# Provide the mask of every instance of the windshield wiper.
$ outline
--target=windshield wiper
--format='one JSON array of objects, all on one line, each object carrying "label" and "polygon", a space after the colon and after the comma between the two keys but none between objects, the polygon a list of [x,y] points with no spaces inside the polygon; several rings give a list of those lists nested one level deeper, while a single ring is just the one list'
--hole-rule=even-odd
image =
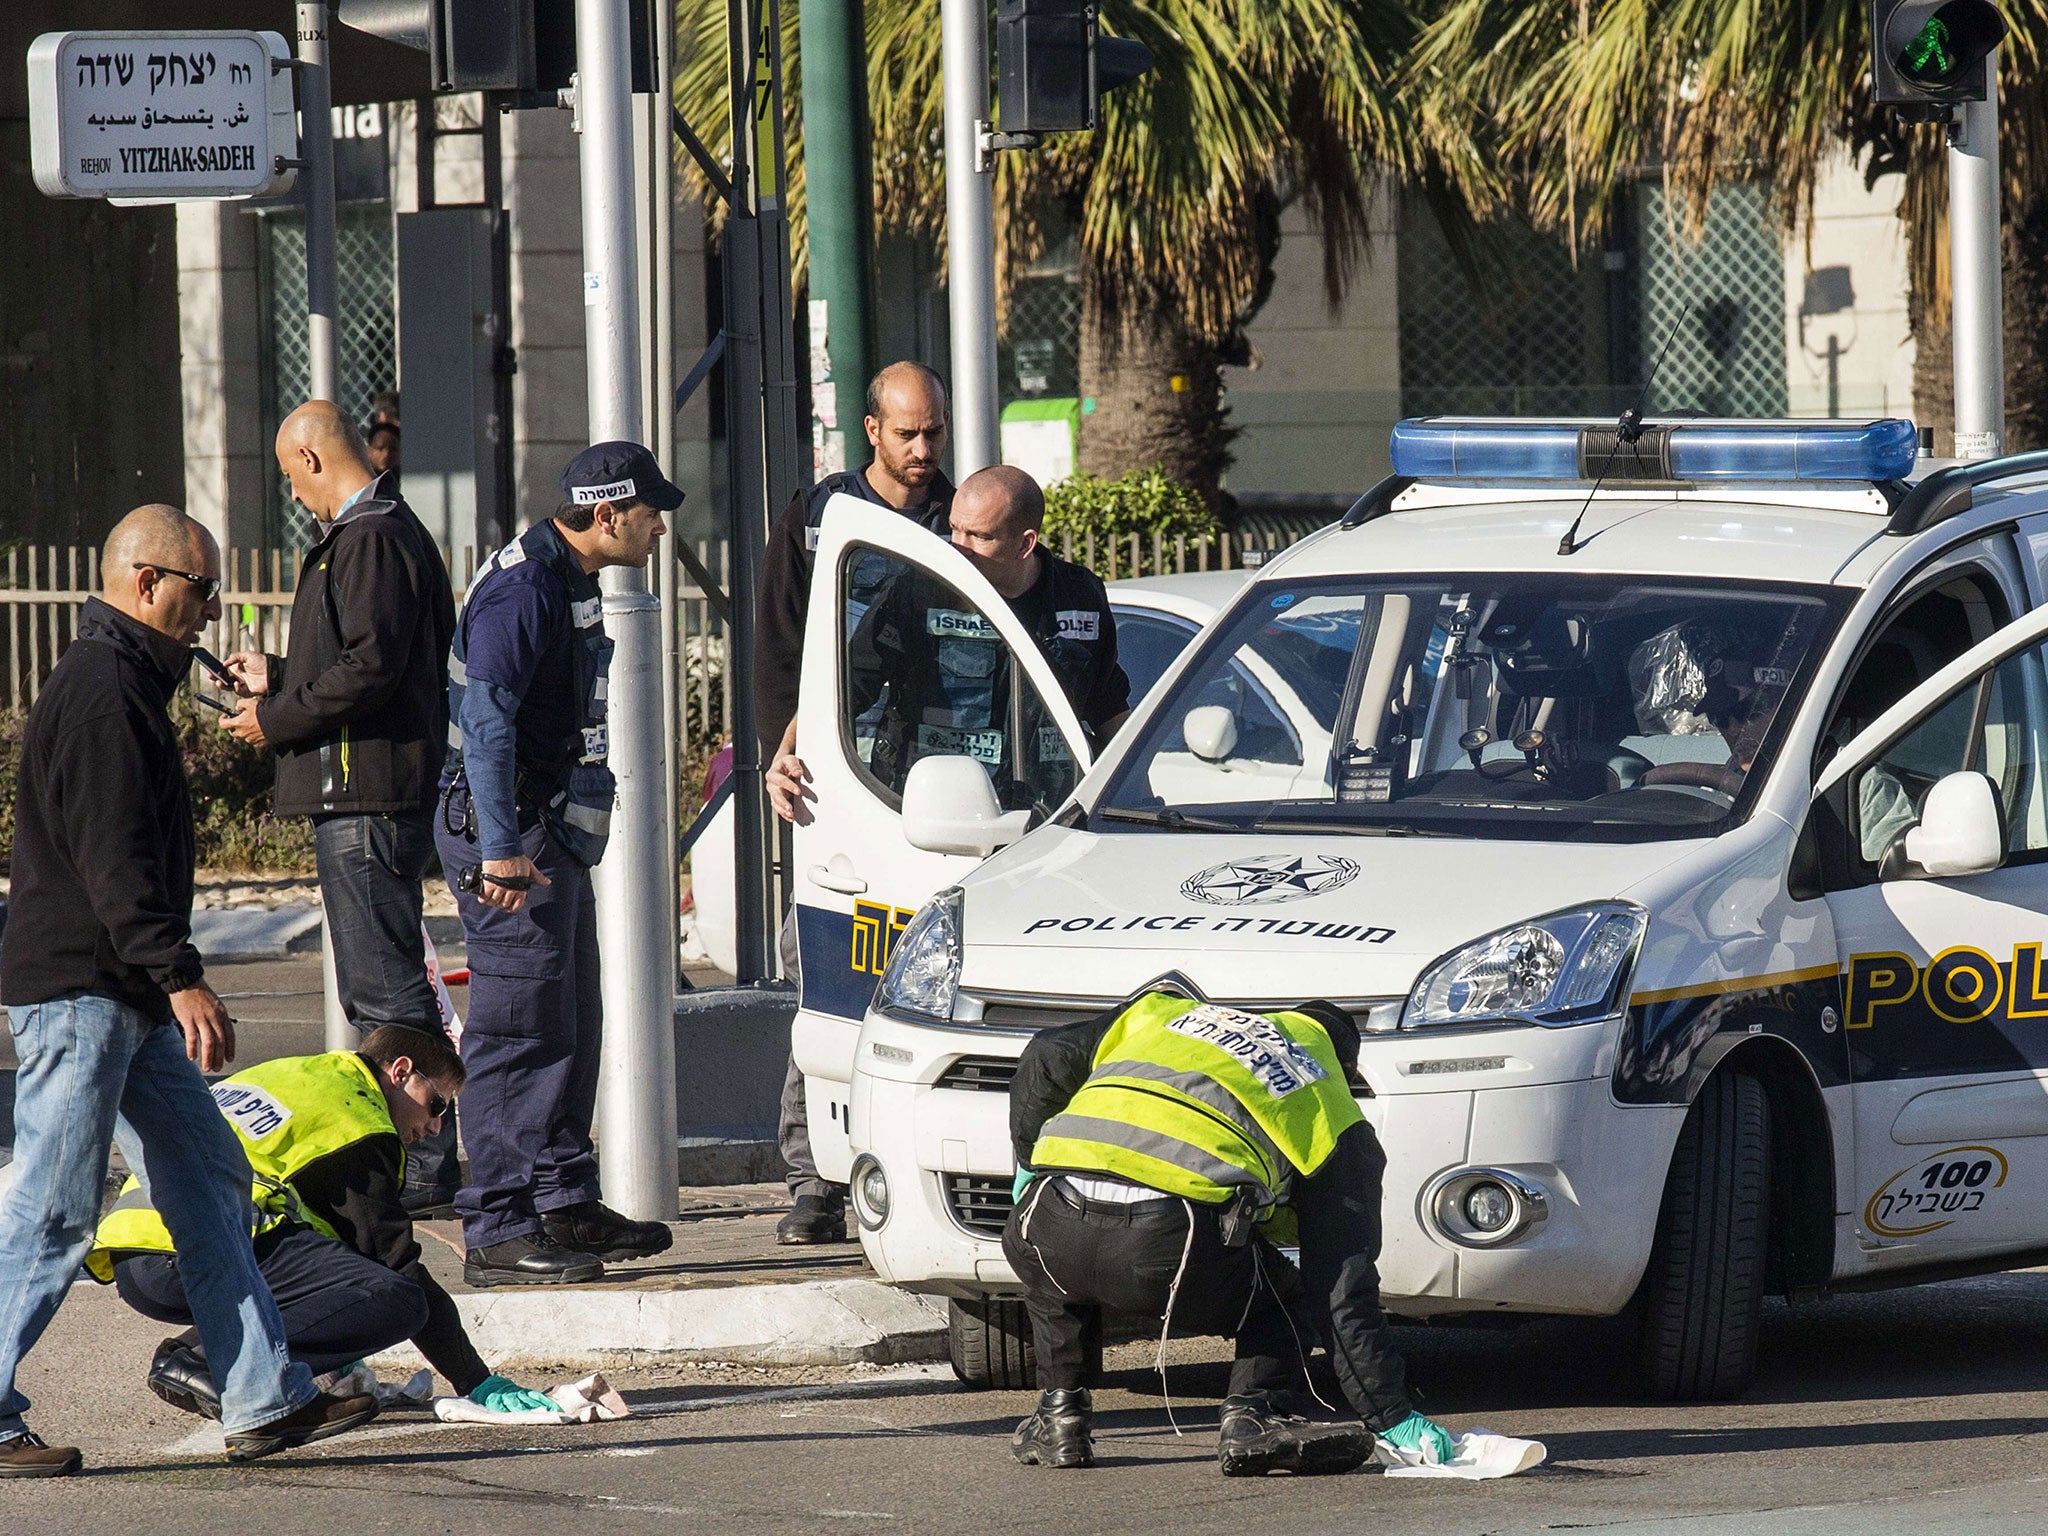
[{"label": "windshield wiper", "polygon": [[1459,837],[1458,833],[1401,823],[1384,823],[1361,820],[1299,818],[1281,814],[1270,814],[1260,819],[1253,831],[1284,830],[1317,834],[1401,837]]},{"label": "windshield wiper", "polygon": [[1171,807],[1156,809],[1133,807],[1109,807],[1097,809],[1096,814],[1106,820],[1156,826],[1172,830],[1186,830],[1240,832],[1247,830],[1246,823],[1201,816],[1192,816]]}]

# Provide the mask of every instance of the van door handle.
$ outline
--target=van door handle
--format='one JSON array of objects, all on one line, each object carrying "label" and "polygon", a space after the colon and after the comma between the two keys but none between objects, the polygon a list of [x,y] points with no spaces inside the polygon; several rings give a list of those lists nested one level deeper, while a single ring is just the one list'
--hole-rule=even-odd
[{"label": "van door handle", "polygon": [[826,864],[813,864],[808,871],[808,877],[812,884],[826,890],[849,895],[864,894],[868,888],[867,882],[856,874],[845,855],[837,854]]}]

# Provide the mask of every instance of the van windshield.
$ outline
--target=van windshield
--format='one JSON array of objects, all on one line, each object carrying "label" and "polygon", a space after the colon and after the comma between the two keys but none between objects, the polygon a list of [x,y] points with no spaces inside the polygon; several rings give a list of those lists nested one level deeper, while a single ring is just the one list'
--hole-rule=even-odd
[{"label": "van windshield", "polygon": [[1712,836],[1741,820],[1847,601],[1840,589],[1542,573],[1266,582],[1205,642],[1091,812],[1094,829],[1294,830],[1557,840],[1631,841]]}]

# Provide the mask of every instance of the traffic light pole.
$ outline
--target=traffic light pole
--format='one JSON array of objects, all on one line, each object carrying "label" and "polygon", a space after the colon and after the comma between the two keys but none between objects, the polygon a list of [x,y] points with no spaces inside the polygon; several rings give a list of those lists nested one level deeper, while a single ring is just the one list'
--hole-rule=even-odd
[{"label": "traffic light pole", "polygon": [[[648,591],[645,568],[613,567],[602,573],[604,614],[615,647],[608,682],[609,761],[618,783],[609,850],[594,873],[605,1023],[598,1101],[603,1143],[601,1178],[606,1202],[636,1220],[672,1220],[678,1203],[674,1046],[675,910],[666,869],[673,858],[668,827],[658,602]],[[587,383],[591,441],[643,439],[628,2],[624,0],[576,0],[578,67],[575,87],[581,183]]]},{"label": "traffic light pole", "polygon": [[1955,456],[1966,461],[1991,458],[2003,453],[2005,416],[2002,305],[2002,254],[1996,53],[1988,60],[1988,100],[1959,105],[1948,130],[1948,152]]},{"label": "traffic light pole", "polygon": [[[865,382],[873,372],[869,265],[872,160],[867,121],[862,0],[803,0],[800,9],[804,150],[809,231],[810,298],[814,332],[822,318],[830,378],[813,380],[814,417],[821,436],[819,473],[830,467],[842,468],[863,454],[860,423]],[[830,384],[831,407],[825,406],[821,384]],[[814,356],[819,338],[811,336]]]},{"label": "traffic light pole", "polygon": [[987,8],[983,0],[942,0],[942,48],[949,299],[952,366],[952,446],[955,481],[999,461],[992,168],[984,169],[980,137],[989,114]]}]

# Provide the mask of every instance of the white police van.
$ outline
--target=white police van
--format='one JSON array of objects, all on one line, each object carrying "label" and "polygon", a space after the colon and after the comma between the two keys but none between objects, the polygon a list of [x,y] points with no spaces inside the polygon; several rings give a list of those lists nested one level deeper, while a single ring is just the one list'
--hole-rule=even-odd
[{"label": "white police van", "polygon": [[799,1025],[798,1049],[876,1268],[894,1283],[954,1298],[956,1365],[969,1380],[1026,1385],[1026,1327],[999,1243],[1013,1168],[1004,1087],[1030,1035],[1159,985],[1250,1009],[1330,997],[1362,1021],[1361,1104],[1387,1150],[1383,1293],[1396,1315],[1640,1312],[1646,1384],[1680,1399],[1737,1394],[1753,1372],[1761,1298],[1900,1284],[2048,1260],[2048,849],[2048,453],[1937,469],[1916,459],[1912,424],[1679,421],[1626,433],[1609,424],[1420,420],[1395,429],[1392,475],[1335,525],[1272,561],[1162,678],[1103,757],[1072,783],[1081,734],[1027,641],[963,560],[867,511],[825,523],[817,604],[865,557],[924,566],[989,618],[1022,676],[1002,764],[934,752],[885,785],[863,766],[863,721],[842,708],[845,647],[806,658],[800,740],[819,781],[820,817],[797,838],[806,969],[834,943],[852,960],[835,1030]]}]

